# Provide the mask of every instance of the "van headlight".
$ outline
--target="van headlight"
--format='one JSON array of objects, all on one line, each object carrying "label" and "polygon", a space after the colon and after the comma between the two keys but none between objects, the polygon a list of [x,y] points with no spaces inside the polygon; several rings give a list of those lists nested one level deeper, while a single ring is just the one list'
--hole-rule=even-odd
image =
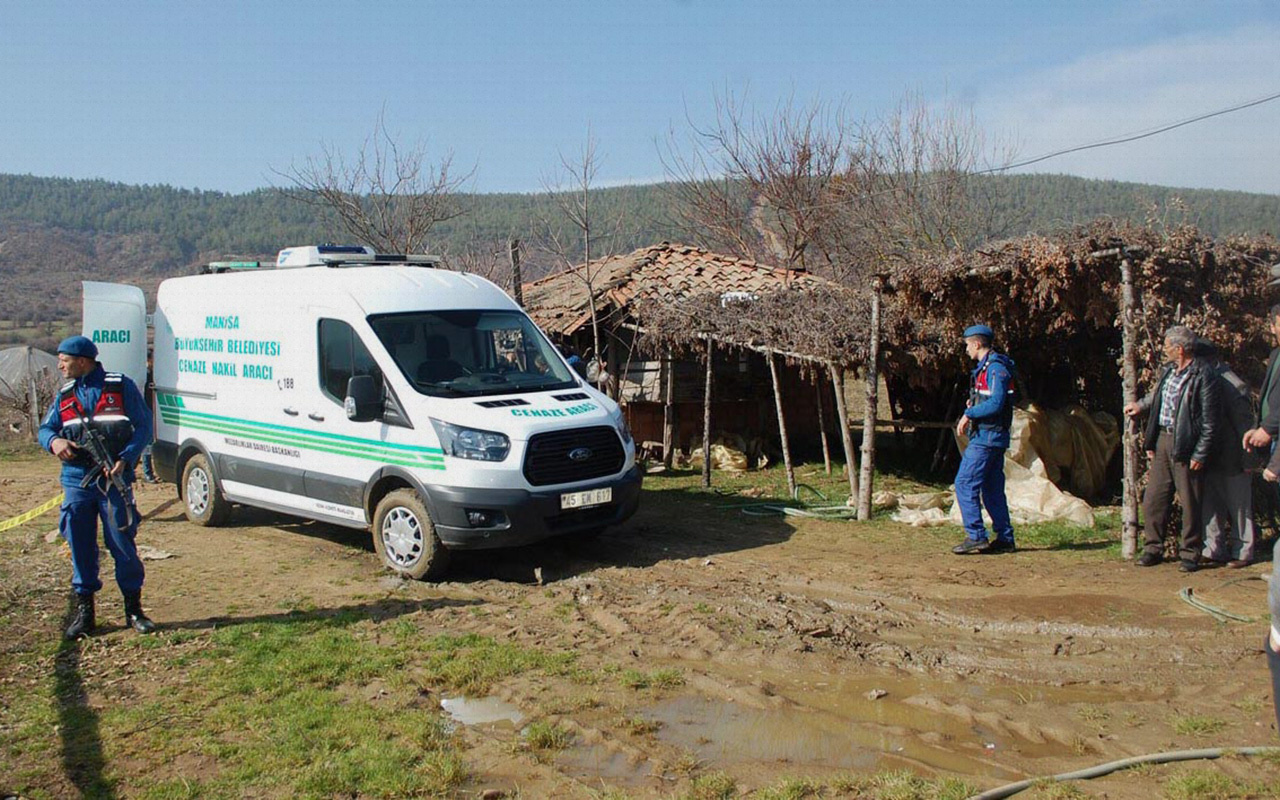
[{"label": "van headlight", "polygon": [[619,411],[618,417],[615,422],[616,429],[624,445],[632,443],[632,434],[627,423],[625,415]]},{"label": "van headlight", "polygon": [[508,437],[500,433],[462,427],[431,418],[430,420],[440,440],[442,449],[446,455],[466,459],[499,462],[506,458],[510,450],[510,441]]}]

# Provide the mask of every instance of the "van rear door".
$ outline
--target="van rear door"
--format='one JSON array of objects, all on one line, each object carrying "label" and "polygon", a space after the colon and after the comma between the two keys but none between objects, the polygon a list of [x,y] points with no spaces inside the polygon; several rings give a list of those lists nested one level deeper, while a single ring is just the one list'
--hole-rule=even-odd
[{"label": "van rear door", "polygon": [[90,281],[83,281],[82,335],[94,341],[99,351],[98,359],[107,371],[126,374],[141,389],[147,385],[147,320],[145,296],[140,288],[129,285]]}]

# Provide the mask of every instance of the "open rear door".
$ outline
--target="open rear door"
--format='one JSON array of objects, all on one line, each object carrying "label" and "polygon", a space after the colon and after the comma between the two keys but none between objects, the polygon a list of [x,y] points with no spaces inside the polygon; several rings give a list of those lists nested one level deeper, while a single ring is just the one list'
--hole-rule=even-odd
[{"label": "open rear door", "polygon": [[132,379],[140,389],[146,386],[147,370],[147,332],[145,295],[140,288],[128,285],[89,281],[83,281],[83,334],[95,342],[99,350],[99,360],[107,371],[123,373]]}]

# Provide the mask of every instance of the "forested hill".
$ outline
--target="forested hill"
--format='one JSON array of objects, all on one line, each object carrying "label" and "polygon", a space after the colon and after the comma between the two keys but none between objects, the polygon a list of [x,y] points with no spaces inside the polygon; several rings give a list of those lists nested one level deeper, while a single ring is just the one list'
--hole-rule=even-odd
[{"label": "forested hill", "polygon": [[[0,225],[20,223],[91,234],[153,234],[185,260],[204,254],[270,254],[290,244],[343,238],[324,224],[317,211],[270,188],[238,195],[160,186],[136,186],[96,180],[76,180],[0,174]],[[1043,174],[980,178],[997,202],[1001,235],[1016,235],[1030,231],[1047,232],[1106,215],[1143,222],[1155,215],[1167,222],[1192,222],[1213,236],[1235,233],[1280,233],[1280,195],[1177,188]],[[529,241],[536,236],[539,217],[555,216],[542,196],[530,194],[471,194],[460,197],[466,214],[438,227],[436,252],[461,252],[474,242],[503,240],[511,234]],[[641,185],[595,190],[594,206],[599,220],[620,216],[626,221],[627,245],[682,238],[663,185]]]},{"label": "forested hill", "polygon": [[[348,238],[314,208],[270,188],[243,194],[16,175],[0,175],[0,347],[16,342],[45,345],[75,325],[79,317],[79,280],[90,279],[136,283],[152,295],[161,278],[189,272],[196,263],[232,256],[270,258],[285,245],[344,241]],[[1280,233],[1280,195],[1185,189],[1041,174],[1020,176],[991,176],[979,179],[978,190],[995,201],[994,234],[1002,238],[1033,231],[1047,233],[1104,216],[1142,222],[1193,223],[1212,235]],[[559,266],[540,245],[545,239],[545,220],[561,225],[560,238],[572,249],[579,240],[544,194],[467,194],[459,197],[464,214],[433,229],[430,250],[483,271],[482,259],[505,263],[505,241],[513,235],[526,243],[526,280]],[[625,251],[664,240],[698,242],[677,223],[668,186],[644,185],[594,190],[591,204],[598,232],[620,220],[617,239],[601,246],[614,251]]]}]

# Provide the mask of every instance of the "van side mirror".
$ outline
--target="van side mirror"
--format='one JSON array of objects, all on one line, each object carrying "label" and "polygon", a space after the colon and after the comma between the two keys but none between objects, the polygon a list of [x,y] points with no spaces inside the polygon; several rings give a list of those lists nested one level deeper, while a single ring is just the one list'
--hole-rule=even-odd
[{"label": "van side mirror", "polygon": [[353,377],[348,380],[346,396],[344,400],[344,408],[348,419],[359,422],[370,421],[378,418],[382,414],[383,408],[383,403],[378,383],[373,376],[362,375]]}]

